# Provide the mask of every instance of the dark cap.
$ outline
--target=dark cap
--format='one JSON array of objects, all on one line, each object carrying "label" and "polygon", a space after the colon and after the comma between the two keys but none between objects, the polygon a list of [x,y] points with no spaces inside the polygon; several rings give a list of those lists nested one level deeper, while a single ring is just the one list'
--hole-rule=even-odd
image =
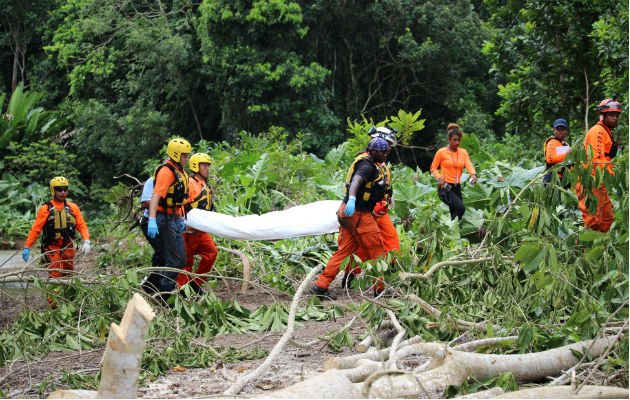
[{"label": "dark cap", "polygon": [[553,128],[557,128],[558,126],[562,126],[568,129],[569,127],[568,123],[566,119],[561,118],[554,121]]},{"label": "dark cap", "polygon": [[376,137],[371,140],[368,144],[368,149],[380,150],[384,151],[389,149],[389,145],[387,141],[385,139],[378,137]]}]

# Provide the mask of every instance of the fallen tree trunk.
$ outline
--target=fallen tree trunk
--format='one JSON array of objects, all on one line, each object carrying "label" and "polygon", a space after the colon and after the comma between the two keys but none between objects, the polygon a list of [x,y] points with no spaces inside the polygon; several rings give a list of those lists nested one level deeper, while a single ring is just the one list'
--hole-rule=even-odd
[{"label": "fallen tree trunk", "polygon": [[506,393],[495,398],[545,399],[560,398],[558,399],[581,398],[604,399],[628,399],[630,396],[629,390],[624,388],[601,386],[590,386],[585,386],[576,394],[571,386],[546,386],[527,389]]},{"label": "fallen tree trunk", "polygon": [[[517,381],[532,381],[555,375],[571,367],[579,361],[573,354],[571,350],[582,351],[587,348],[592,356],[598,356],[607,348],[612,338],[608,337],[602,339],[581,342],[550,350],[537,353],[506,355],[480,354],[457,351],[444,346],[432,343],[428,344],[421,343],[412,345],[418,349],[418,354],[430,354],[443,359],[442,365],[437,368],[416,375],[410,374],[380,377],[371,383],[367,382],[363,389],[363,394],[367,397],[388,398],[417,396],[423,393],[429,393],[443,390],[450,385],[458,386],[468,379],[482,379],[506,372],[511,372]],[[443,357],[439,356],[443,351]]]},{"label": "fallen tree trunk", "polygon": [[337,370],[329,370],[314,377],[280,390],[264,396],[268,398],[278,398],[323,399],[354,398],[361,398],[360,393],[351,381]]}]

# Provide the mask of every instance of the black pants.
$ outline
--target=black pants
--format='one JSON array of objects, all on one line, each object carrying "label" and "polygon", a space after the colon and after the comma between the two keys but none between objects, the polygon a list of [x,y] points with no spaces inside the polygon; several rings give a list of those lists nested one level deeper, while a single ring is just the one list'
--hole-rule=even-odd
[{"label": "black pants", "polygon": [[[158,241],[158,245],[165,262],[164,266],[180,270],[186,265],[186,256],[185,245],[182,234],[183,230],[179,223],[176,216],[166,214],[158,212],[156,218],[159,234],[157,235]],[[173,271],[160,271],[162,277],[160,283],[162,291],[170,291],[175,290],[178,272]]]},{"label": "black pants", "polygon": [[448,205],[450,210],[451,220],[457,218],[461,219],[465,212],[465,206],[462,199],[461,188],[461,184],[446,184],[451,187],[447,187],[443,190],[438,189],[438,195],[441,201]]}]

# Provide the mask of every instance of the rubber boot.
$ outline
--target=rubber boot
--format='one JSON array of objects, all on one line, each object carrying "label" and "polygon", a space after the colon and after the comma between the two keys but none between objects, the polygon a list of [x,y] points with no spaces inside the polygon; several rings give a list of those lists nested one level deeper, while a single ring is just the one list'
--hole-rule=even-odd
[{"label": "rubber boot", "polygon": [[326,289],[322,288],[315,284],[312,288],[311,287],[310,293],[316,296],[320,301],[335,300],[335,296],[334,298],[330,293],[328,289]]},{"label": "rubber boot", "polygon": [[351,284],[356,275],[351,273],[345,273],[343,278],[341,282],[341,287],[342,289],[351,288]]}]

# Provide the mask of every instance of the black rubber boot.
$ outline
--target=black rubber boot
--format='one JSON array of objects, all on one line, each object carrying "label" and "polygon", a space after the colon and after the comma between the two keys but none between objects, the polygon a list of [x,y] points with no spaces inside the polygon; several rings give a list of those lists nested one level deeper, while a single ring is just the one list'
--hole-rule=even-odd
[{"label": "black rubber boot", "polygon": [[334,298],[327,289],[324,289],[315,284],[312,288],[311,287],[310,293],[316,296],[320,301],[335,300],[335,296]]},{"label": "black rubber boot", "polygon": [[[395,297],[395,294],[393,289],[392,288],[388,288],[386,289],[379,289],[381,290],[374,289],[374,296],[375,298],[379,296],[382,293],[384,294],[380,297],[383,298],[391,298]],[[384,290],[385,293],[383,293]]]},{"label": "black rubber boot", "polygon": [[195,281],[191,281],[189,284],[190,287],[196,294],[201,296],[207,292],[201,288]]},{"label": "black rubber boot", "polygon": [[148,294],[152,295],[157,292],[161,292],[160,282],[161,276],[155,273],[150,273],[147,277],[146,276],[140,284],[143,291]]},{"label": "black rubber boot", "polygon": [[345,273],[341,283],[341,287],[342,289],[351,288],[351,284],[356,275],[351,273]]}]

